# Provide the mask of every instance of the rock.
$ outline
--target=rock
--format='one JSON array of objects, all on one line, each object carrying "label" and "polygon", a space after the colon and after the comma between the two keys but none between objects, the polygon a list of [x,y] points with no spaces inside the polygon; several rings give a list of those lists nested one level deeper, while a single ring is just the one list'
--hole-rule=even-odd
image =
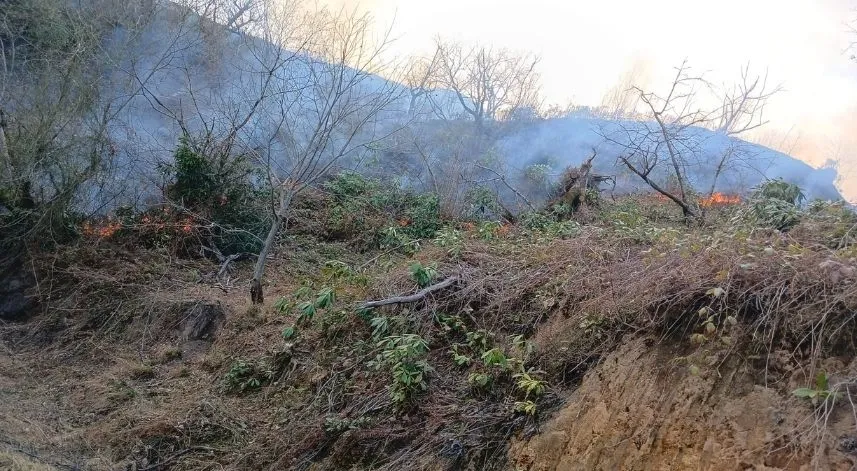
[{"label": "rock", "polygon": [[183,324],[181,337],[183,341],[192,341],[201,340],[210,341],[214,339],[216,331],[225,317],[225,312],[220,302],[200,302],[191,303],[183,309]]}]

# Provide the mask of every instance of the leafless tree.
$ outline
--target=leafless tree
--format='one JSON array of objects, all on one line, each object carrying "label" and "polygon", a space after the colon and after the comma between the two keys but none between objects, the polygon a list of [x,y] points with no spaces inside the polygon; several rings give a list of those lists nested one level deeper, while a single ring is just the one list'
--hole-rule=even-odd
[{"label": "leafless tree", "polygon": [[446,41],[438,40],[436,44],[439,69],[438,81],[441,86],[454,92],[463,111],[479,125],[488,120],[497,120],[509,116],[516,109],[537,104],[539,78],[536,69],[539,60],[536,56],[515,54],[505,49],[494,49],[482,46],[466,47],[460,44]]},{"label": "leafless tree", "polygon": [[240,32],[258,32],[253,29],[264,21],[269,2],[268,0],[179,0],[179,4],[192,9],[202,17],[233,31]]},{"label": "leafless tree", "polygon": [[[702,75],[694,74],[685,60],[676,70],[672,83],[665,94],[657,94],[637,86],[633,88],[646,112],[645,118],[629,125],[620,123],[618,132],[601,132],[606,140],[620,146],[623,150],[619,157],[620,163],[656,191],[677,204],[686,217],[693,217],[699,214],[697,204],[692,195],[692,183],[688,178],[688,168],[698,168],[707,164],[701,161],[699,146],[693,127],[707,127],[728,138],[756,129],[765,124],[762,114],[769,98],[779,91],[779,86],[769,90],[765,77],[750,76],[748,65],[742,69],[740,82],[719,92],[719,107],[707,110],[701,107],[706,98],[701,92],[718,93]],[[733,142],[715,159],[710,194],[714,192],[718,179],[726,169],[735,167],[740,162],[747,160],[738,145]],[[664,184],[662,178],[665,174],[671,185]]]},{"label": "leafless tree", "polygon": [[254,267],[250,293],[253,303],[263,302],[262,280],[266,262],[279,234],[287,225],[290,208],[296,196],[315,183],[336,165],[346,159],[370,148],[400,128],[401,124],[390,124],[383,116],[392,105],[400,101],[404,93],[403,88],[391,81],[379,80],[376,74],[395,75],[380,55],[390,42],[385,38],[377,44],[370,40],[370,18],[340,10],[337,14],[323,13],[318,27],[318,33],[309,50],[312,54],[303,67],[305,83],[293,84],[299,77],[280,83],[284,88],[275,94],[277,123],[269,132],[268,148],[260,156],[273,187],[271,201],[272,223]]},{"label": "leafless tree", "polygon": [[424,57],[416,56],[410,59],[406,66],[403,78],[403,83],[408,87],[410,97],[408,110],[410,114],[411,119],[415,119],[422,114],[426,106],[431,107],[432,105],[430,94],[438,87],[437,76],[440,56],[436,53],[429,57]]},{"label": "leafless tree", "polygon": [[[619,155],[619,160],[626,168],[639,177],[652,188],[677,204],[682,210],[686,217],[696,216],[695,204],[689,197],[688,191],[689,187],[686,170],[689,162],[683,148],[688,146],[683,132],[692,126],[697,126],[706,122],[710,115],[696,108],[696,98],[700,87],[707,85],[702,76],[692,74],[685,60],[676,70],[675,76],[667,93],[660,95],[634,86],[640,100],[650,114],[651,122],[641,122],[630,125],[621,124],[619,135],[601,134],[608,140],[622,147],[624,152]],[[663,171],[664,166],[669,170],[669,176],[676,188],[669,188],[657,182],[654,171]]]},{"label": "leafless tree", "polygon": [[[712,128],[717,133],[730,137],[740,136],[758,129],[767,124],[764,114],[765,107],[773,96],[783,90],[781,85],[769,87],[767,73],[763,75],[751,75],[749,62],[741,69],[740,80],[731,85],[724,85],[719,93],[720,97],[720,105],[708,127]],[[757,164],[750,163],[758,160],[755,155],[747,155],[736,142],[732,142],[717,158],[711,185],[708,193],[709,197],[714,194],[719,179],[725,170],[741,168],[747,171],[758,171]]]}]

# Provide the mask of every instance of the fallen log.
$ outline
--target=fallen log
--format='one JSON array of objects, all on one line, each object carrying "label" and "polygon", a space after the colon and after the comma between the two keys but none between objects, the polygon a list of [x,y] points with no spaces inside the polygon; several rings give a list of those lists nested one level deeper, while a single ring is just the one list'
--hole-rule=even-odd
[{"label": "fallen log", "polygon": [[429,286],[413,294],[405,296],[400,296],[379,300],[366,302],[359,306],[359,309],[368,309],[386,305],[412,303],[421,300],[432,293],[450,286],[456,283],[460,278],[457,276],[451,276],[440,282]]}]

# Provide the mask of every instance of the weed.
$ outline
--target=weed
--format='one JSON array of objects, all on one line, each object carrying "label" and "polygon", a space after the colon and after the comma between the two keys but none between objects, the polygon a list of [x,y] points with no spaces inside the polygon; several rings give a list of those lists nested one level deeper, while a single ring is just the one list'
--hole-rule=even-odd
[{"label": "weed", "polygon": [[263,363],[254,363],[239,359],[234,361],[224,378],[225,386],[229,392],[244,392],[258,389],[272,379],[274,373]]},{"label": "weed", "polygon": [[835,400],[842,397],[842,392],[838,391],[831,391],[829,383],[829,379],[826,373],[820,371],[815,378],[815,388],[799,388],[793,391],[792,394],[797,397],[809,399],[813,405],[818,405],[819,398],[824,401],[831,397]]},{"label": "weed", "polygon": [[477,231],[478,237],[484,240],[489,241],[493,240],[497,238],[498,232],[502,225],[499,221],[484,221],[478,224]]},{"label": "weed", "polygon": [[517,389],[524,394],[524,399],[528,399],[531,397],[539,397],[544,393],[547,383],[533,376],[537,373],[545,373],[541,371],[529,370],[528,371],[516,374],[512,377],[515,379]]},{"label": "weed", "polygon": [[480,390],[487,390],[491,384],[493,380],[490,374],[485,373],[481,372],[473,372],[468,375],[467,381],[470,386],[475,389]]},{"label": "weed", "polygon": [[484,352],[488,350],[493,343],[493,334],[483,329],[470,332],[467,332],[466,337],[469,347],[473,350],[479,352]]},{"label": "weed", "polygon": [[462,233],[454,228],[448,226],[441,229],[437,232],[433,241],[435,245],[442,247],[447,249],[447,254],[454,258],[460,258],[463,248],[463,237]]},{"label": "weed", "polygon": [[325,432],[333,434],[340,433],[349,430],[359,429],[368,425],[372,420],[368,417],[361,417],[354,419],[341,418],[337,416],[330,415],[330,416],[325,417],[324,426]]},{"label": "weed", "polygon": [[412,263],[409,268],[412,279],[416,282],[419,287],[424,288],[430,285],[436,278],[438,273],[435,265],[424,266],[420,262]]},{"label": "weed", "polygon": [[535,403],[529,399],[525,401],[516,401],[514,405],[514,410],[520,413],[524,413],[528,415],[535,415],[537,411],[537,407]]},{"label": "weed", "polygon": [[409,400],[417,393],[427,389],[427,374],[433,370],[424,358],[428,351],[428,346],[424,339],[415,334],[406,334],[399,336],[388,336],[379,341],[378,345],[382,350],[370,365],[378,369],[385,367],[390,368],[393,383],[389,386],[390,396],[394,403],[401,405]]},{"label": "weed", "polygon": [[501,349],[495,347],[491,349],[486,351],[482,354],[481,358],[486,367],[490,367],[497,366],[504,368],[508,368],[509,364],[509,360]]},{"label": "weed", "polygon": [[464,323],[460,316],[456,315],[452,316],[436,313],[434,317],[437,324],[438,323],[446,334],[457,333],[462,333],[466,331]]},{"label": "weed", "polygon": [[472,359],[470,356],[463,354],[458,351],[458,346],[454,344],[450,352],[451,352],[453,357],[453,361],[456,365],[460,367],[464,367],[468,366],[472,363]]},{"label": "weed", "polygon": [[283,329],[282,334],[283,339],[287,341],[292,339],[297,334],[297,330],[296,326],[292,325],[293,326],[288,326]]}]

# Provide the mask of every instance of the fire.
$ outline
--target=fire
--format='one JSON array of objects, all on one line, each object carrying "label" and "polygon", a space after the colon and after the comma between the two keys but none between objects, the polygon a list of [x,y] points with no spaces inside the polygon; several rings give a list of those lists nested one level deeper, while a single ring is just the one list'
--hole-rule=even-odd
[{"label": "fire", "polygon": [[102,238],[108,238],[115,234],[118,230],[122,228],[122,224],[118,222],[108,220],[100,224],[94,226],[89,222],[85,222],[82,227],[82,232],[87,236]]},{"label": "fire", "polygon": [[714,192],[710,197],[704,198],[700,201],[701,206],[706,207],[720,206],[737,204],[741,202],[741,197],[738,195],[731,195],[718,192]]}]

